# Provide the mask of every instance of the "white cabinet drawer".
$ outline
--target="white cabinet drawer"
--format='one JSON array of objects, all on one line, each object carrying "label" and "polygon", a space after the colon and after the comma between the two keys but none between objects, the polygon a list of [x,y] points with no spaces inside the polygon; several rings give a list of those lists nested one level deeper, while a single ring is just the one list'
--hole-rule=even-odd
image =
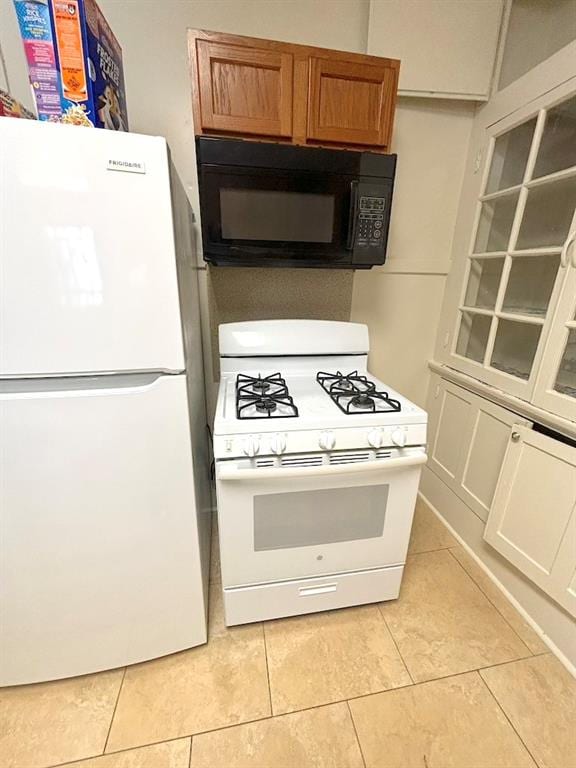
[{"label": "white cabinet drawer", "polygon": [[349,606],[398,598],[403,570],[403,565],[387,568],[308,579],[287,581],[280,583],[228,589],[224,589],[224,601],[226,621],[227,626],[340,608]]}]

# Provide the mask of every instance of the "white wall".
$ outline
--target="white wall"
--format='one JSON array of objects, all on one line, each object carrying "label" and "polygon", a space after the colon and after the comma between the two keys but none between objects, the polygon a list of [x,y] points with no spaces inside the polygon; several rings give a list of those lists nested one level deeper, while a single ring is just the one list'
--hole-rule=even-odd
[{"label": "white wall", "polygon": [[576,0],[513,0],[511,8],[500,73],[499,88],[501,90],[576,38]]},{"label": "white wall", "polygon": [[373,373],[420,405],[425,406],[429,375],[427,361],[432,358],[446,278],[449,271],[453,236],[475,106],[465,102],[402,98],[398,102],[392,151],[399,153],[387,263],[383,267],[355,273],[351,319],[369,324],[371,343],[370,366]]}]

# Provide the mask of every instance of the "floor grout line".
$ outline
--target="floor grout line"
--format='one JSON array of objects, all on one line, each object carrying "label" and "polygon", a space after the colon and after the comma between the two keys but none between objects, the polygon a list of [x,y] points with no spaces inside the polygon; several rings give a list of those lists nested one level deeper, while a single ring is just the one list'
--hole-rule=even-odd
[{"label": "floor grout line", "polygon": [[269,699],[271,718],[274,714],[272,702],[271,687],[268,658],[266,638],[265,622],[261,623],[262,628],[264,648],[267,679]]},{"label": "floor grout line", "polygon": [[350,705],[350,701],[346,699],[346,704],[351,720],[358,745],[362,761],[365,768],[366,768],[366,761],[363,752],[362,747],[352,712]]},{"label": "floor grout line", "polygon": [[536,766],[540,766],[540,764],[530,750],[524,741],[524,740],[508,716],[508,715],[500,702],[482,675],[480,670],[478,670],[477,674],[500,710],[514,732],[524,747]]},{"label": "floor grout line", "polygon": [[188,764],[188,768],[192,768],[192,746],[194,737],[192,734],[190,737],[189,753]]},{"label": "floor grout line", "polygon": [[98,760],[109,756],[118,755],[129,752],[169,743],[185,739],[191,741],[193,736],[191,734],[183,735],[162,740],[139,745],[131,746],[110,752],[87,756],[67,761],[63,763],[58,763],[42,766],[42,768],[65,768],[68,766],[79,764],[92,760]]},{"label": "floor grout line", "polygon": [[[502,613],[494,602],[472,575],[467,570],[454,554],[452,551],[453,547],[448,549],[451,557],[455,560],[465,573],[472,581],[493,607],[526,648],[529,653],[533,656],[535,655],[523,639],[509,621]],[[515,610],[514,606],[510,603],[508,604]],[[505,600],[505,597],[502,593],[502,596]],[[522,618],[519,613],[519,618]]]},{"label": "floor grout line", "polygon": [[106,754],[106,751],[116,712],[120,698],[125,678],[127,671],[127,667],[124,667],[122,677],[111,718],[102,754]]},{"label": "floor grout line", "polygon": [[410,679],[412,684],[416,684],[407,663],[402,654],[399,647],[397,642],[389,625],[384,615],[383,611],[381,607],[381,603],[378,603],[377,606],[379,614],[390,636],[398,654],[403,664]]}]

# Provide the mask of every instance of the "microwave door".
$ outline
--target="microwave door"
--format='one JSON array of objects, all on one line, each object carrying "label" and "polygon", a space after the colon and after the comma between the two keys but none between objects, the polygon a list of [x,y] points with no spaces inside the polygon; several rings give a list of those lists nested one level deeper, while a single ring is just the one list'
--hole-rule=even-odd
[{"label": "microwave door", "polygon": [[213,169],[204,168],[201,182],[201,200],[205,259],[214,263],[229,263],[253,265],[259,261],[289,266],[302,264],[324,266],[350,262],[348,236],[351,178],[338,175],[305,172],[297,173],[259,170],[255,173],[243,168]]}]

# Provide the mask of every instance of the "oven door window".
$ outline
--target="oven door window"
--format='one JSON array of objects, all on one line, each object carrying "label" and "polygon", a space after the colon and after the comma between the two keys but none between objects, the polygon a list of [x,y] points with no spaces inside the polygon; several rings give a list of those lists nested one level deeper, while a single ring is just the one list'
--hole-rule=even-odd
[{"label": "oven door window", "polygon": [[255,552],[331,544],[378,538],[383,534],[389,489],[389,485],[370,485],[361,487],[316,490],[260,495],[254,497],[254,548]]},{"label": "oven door window", "polygon": [[274,254],[289,258],[314,256],[319,259],[351,259],[348,244],[351,178],[332,174],[290,173],[267,170],[252,171],[240,168],[204,168],[201,177],[201,200],[205,251],[214,255],[237,256]]}]

